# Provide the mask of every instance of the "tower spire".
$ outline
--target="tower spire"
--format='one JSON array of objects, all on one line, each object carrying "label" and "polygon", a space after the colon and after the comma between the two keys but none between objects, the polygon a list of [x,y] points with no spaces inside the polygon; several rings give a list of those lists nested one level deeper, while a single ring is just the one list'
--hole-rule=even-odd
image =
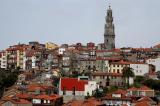
[{"label": "tower spire", "polygon": [[106,22],[105,26],[104,39],[105,49],[110,50],[115,48],[115,34],[113,21],[112,10],[110,4],[109,7],[107,10]]}]

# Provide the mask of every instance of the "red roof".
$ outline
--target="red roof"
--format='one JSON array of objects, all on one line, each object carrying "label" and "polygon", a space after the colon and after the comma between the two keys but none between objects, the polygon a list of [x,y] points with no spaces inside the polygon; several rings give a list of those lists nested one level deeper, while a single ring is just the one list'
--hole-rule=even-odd
[{"label": "red roof", "polygon": [[24,99],[14,100],[12,98],[13,103],[18,104],[30,104],[32,103]]},{"label": "red roof", "polygon": [[150,88],[146,86],[143,86],[138,89],[139,90],[153,90],[151,89]]},{"label": "red roof", "polygon": [[45,95],[39,95],[34,98],[39,99],[51,100],[54,100],[56,98],[48,95],[43,94]]},{"label": "red roof", "polygon": [[73,91],[73,90],[75,86],[75,91],[84,91],[85,87],[85,84],[88,84],[88,81],[80,80],[77,78],[61,78],[61,90],[65,89],[65,90],[69,91]]},{"label": "red roof", "polygon": [[151,90],[152,90],[152,89],[146,86],[143,86],[139,88],[132,87],[127,90],[130,91],[138,91],[136,90],[140,91]]},{"label": "red roof", "polygon": [[[108,94],[104,97],[101,99],[108,100],[116,100],[114,99],[118,100],[116,99],[121,100],[131,100],[131,98],[127,96],[126,97],[127,91],[120,89],[119,89],[113,92]],[[117,94],[122,96],[120,97],[114,97],[113,94],[114,94],[118,95]]]},{"label": "red roof", "polygon": [[62,106],[101,106],[105,105],[101,102],[103,101],[100,101],[94,98],[88,98],[90,99],[82,100],[74,100],[70,101],[67,103]]},{"label": "red roof", "polygon": [[127,93],[127,91],[125,90],[119,89],[115,91],[114,94],[121,94],[126,95]]},{"label": "red roof", "polygon": [[54,87],[50,86],[46,86],[37,84],[32,84],[34,85],[28,85],[27,88],[28,91],[33,91],[37,90],[37,89],[41,91],[45,91],[47,89],[52,89]]},{"label": "red roof", "polygon": [[153,100],[151,98],[147,97],[143,97],[139,99],[138,102],[145,102],[143,101],[153,102]]},{"label": "red roof", "polygon": [[1,100],[3,101],[7,101],[5,102],[9,101],[13,103],[14,104],[31,104],[31,102],[24,99],[14,98],[15,97],[11,98],[13,97],[7,97]]},{"label": "red roof", "polygon": [[132,87],[127,90],[129,91],[137,91],[138,88]]},{"label": "red roof", "polygon": [[29,94],[23,93],[18,93],[20,94],[16,94],[16,98],[17,97],[21,99],[27,99],[31,96]]},{"label": "red roof", "polygon": [[146,101],[144,102],[139,102],[134,105],[136,106],[150,106],[150,104]]}]

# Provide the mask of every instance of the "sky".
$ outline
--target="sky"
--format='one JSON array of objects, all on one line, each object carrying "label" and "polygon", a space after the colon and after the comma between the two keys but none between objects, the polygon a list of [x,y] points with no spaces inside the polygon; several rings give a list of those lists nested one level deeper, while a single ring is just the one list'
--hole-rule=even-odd
[{"label": "sky", "polygon": [[20,43],[26,43],[26,44],[30,41],[38,41],[41,43],[51,42],[55,43],[59,45],[65,43],[72,44],[80,42],[84,44],[89,42],[93,42],[97,44],[104,42],[104,28],[106,12],[110,4],[113,11],[114,22],[115,26],[116,40],[116,48],[125,47],[150,47],[160,43],[160,0],[0,0],[0,49],[4,49],[12,45]]}]

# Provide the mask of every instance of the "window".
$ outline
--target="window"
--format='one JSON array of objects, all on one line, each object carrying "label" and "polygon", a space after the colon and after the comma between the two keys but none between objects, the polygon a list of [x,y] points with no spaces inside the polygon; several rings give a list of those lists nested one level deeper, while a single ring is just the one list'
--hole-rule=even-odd
[{"label": "window", "polygon": [[73,87],[73,95],[75,95],[75,87]]},{"label": "window", "polygon": [[63,87],[63,95],[66,95],[66,87]]},{"label": "window", "polygon": [[48,100],[48,103],[50,103],[50,100]]},{"label": "window", "polygon": [[113,73],[115,73],[115,69],[113,69]]},{"label": "window", "polygon": [[117,73],[119,73],[119,69],[117,69]]}]

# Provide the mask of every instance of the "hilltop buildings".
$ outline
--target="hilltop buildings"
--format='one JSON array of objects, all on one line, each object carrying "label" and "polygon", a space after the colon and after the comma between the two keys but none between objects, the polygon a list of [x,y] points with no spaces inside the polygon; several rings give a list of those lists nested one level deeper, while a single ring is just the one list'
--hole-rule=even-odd
[{"label": "hilltop buildings", "polygon": [[[110,6],[107,11],[104,38],[104,42],[97,45],[91,41],[85,45],[81,43],[71,44],[73,45],[63,44],[59,46],[55,44],[50,42],[45,44],[42,44],[36,41],[30,42],[27,44],[20,44],[11,46],[5,50],[0,52],[0,66],[3,71],[11,70],[12,71],[17,70],[20,74],[19,75],[13,91],[8,90],[9,93],[4,93],[6,98],[2,98],[2,105],[8,105],[6,104],[14,105],[25,104],[28,106],[60,106],[64,103],[69,102],[65,105],[77,106],[74,104],[85,105],[83,106],[93,105],[91,102],[95,103],[98,106],[112,106],[117,105],[126,106],[130,106],[133,104],[137,106],[143,102],[148,104],[157,104],[150,99],[155,97],[155,91],[145,86],[138,88],[133,87],[125,91],[121,90],[116,91],[108,94],[99,100],[94,98],[85,100],[86,97],[92,96],[100,90],[103,92],[103,89],[112,87],[123,88],[126,83],[123,73],[124,68],[128,67],[131,68],[135,76],[144,76],[148,78],[157,79],[157,72],[160,68],[160,50],[158,45],[154,48],[115,48],[115,33],[113,21],[112,10]],[[130,85],[134,83],[134,78],[129,76],[129,83]],[[146,103],[145,99],[149,100]],[[79,76],[83,76],[80,79]],[[57,93],[58,95],[53,94]]]}]

